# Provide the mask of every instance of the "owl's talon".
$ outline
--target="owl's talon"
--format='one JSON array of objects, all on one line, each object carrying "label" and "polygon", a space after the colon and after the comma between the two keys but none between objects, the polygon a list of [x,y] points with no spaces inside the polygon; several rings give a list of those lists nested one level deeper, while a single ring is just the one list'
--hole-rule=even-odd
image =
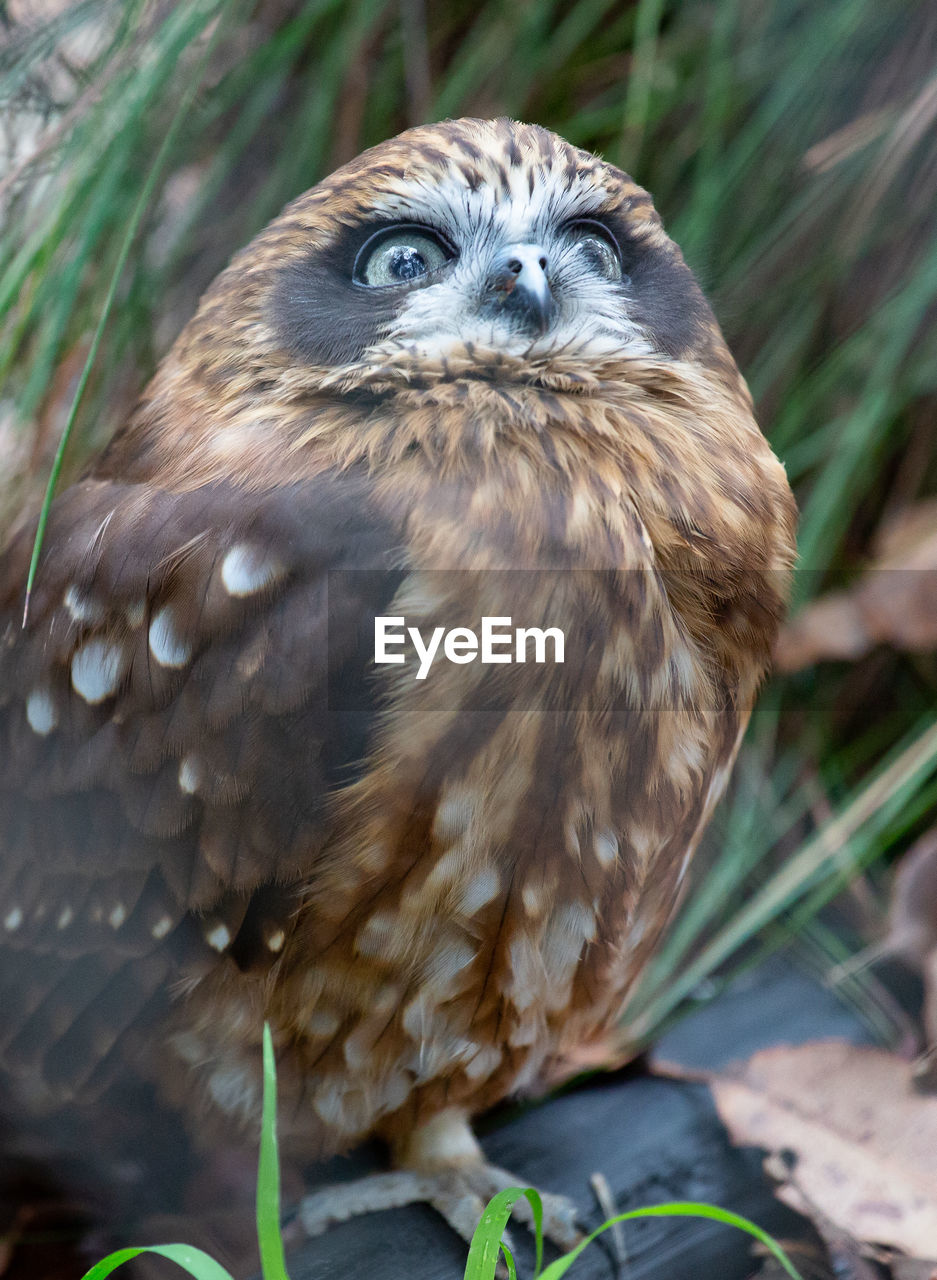
[{"label": "owl's talon", "polygon": [[332,1185],[311,1193],[300,1201],[299,1218],[308,1237],[312,1237],[322,1234],[334,1225],[360,1215],[404,1206],[429,1200],[430,1189],[424,1176],[410,1171],[397,1171],[384,1174],[375,1174],[354,1181]]},{"label": "owl's talon", "polygon": [[[568,1197],[538,1190],[543,1208],[543,1237],[564,1252],[576,1247],[583,1239],[579,1218],[579,1207]],[[472,1185],[485,1203],[494,1195],[509,1187],[527,1185],[524,1179],[496,1166],[483,1164],[472,1172]],[[512,1207],[512,1217],[533,1229],[533,1210],[526,1196],[521,1196]]]},{"label": "owl's talon", "polygon": [[[299,1217],[307,1236],[317,1236],[335,1224],[363,1214],[418,1203],[427,1203],[437,1210],[453,1230],[467,1242],[471,1241],[488,1201],[499,1192],[509,1187],[525,1185],[525,1180],[497,1167],[480,1161],[432,1172],[399,1171],[373,1175],[354,1181],[324,1188],[305,1197],[300,1203]],[[574,1202],[564,1196],[540,1191],[543,1208],[543,1232],[545,1239],[564,1252],[574,1248],[584,1238],[578,1226],[578,1209]],[[526,1226],[533,1228],[533,1210],[527,1198],[522,1196],[514,1203],[513,1216]],[[513,1253],[515,1247],[506,1230],[501,1237]],[[502,1259],[495,1274],[506,1277],[507,1272]]]}]

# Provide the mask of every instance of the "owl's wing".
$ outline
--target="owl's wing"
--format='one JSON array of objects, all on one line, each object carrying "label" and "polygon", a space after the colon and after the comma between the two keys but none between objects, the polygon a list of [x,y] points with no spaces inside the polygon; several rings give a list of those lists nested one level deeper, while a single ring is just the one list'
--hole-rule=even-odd
[{"label": "owl's wing", "polygon": [[373,656],[373,618],[392,595],[397,574],[387,571],[395,535],[371,509],[364,483],[334,475],[257,494],[218,484],[183,494],[93,480],[72,487],[54,505],[26,629],[22,627],[23,593],[33,530],[15,541],[0,570],[0,1062],[68,1095],[103,1084],[116,1041],[165,995],[170,984],[226,954],[244,969],[281,946],[292,882],[311,879],[328,830],[327,796],[362,764],[374,708],[367,667]]}]

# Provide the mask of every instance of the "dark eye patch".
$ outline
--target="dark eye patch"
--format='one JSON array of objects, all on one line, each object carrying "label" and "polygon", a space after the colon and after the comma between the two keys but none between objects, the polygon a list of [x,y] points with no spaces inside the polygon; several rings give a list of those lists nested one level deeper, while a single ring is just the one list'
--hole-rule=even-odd
[{"label": "dark eye patch", "polygon": [[342,365],[354,362],[368,346],[378,341],[395,316],[401,302],[419,282],[405,282],[399,287],[390,286],[379,289],[362,288],[354,279],[355,262],[362,247],[376,234],[397,224],[389,223],[346,226],[329,245],[311,250],[306,257],[281,269],[272,291],[269,314],[282,346],[297,360],[316,365]]},{"label": "dark eye patch", "polygon": [[[383,336],[407,294],[425,281],[419,279],[377,289],[364,288],[354,280],[355,262],[363,246],[374,236],[399,224],[390,221],[345,227],[333,241],[280,270],[272,291],[269,316],[283,346],[299,362],[329,366],[349,364]],[[688,267],[674,245],[657,246],[636,232],[628,217],[613,210],[589,219],[606,231],[619,248],[623,274],[623,304],[662,352],[674,358],[688,358],[705,348],[715,319]],[[428,274],[425,283],[431,284],[434,276]]]},{"label": "dark eye patch", "polygon": [[670,244],[655,245],[636,233],[626,217],[611,211],[594,220],[604,226],[618,246],[624,275],[629,278],[627,293],[629,314],[643,327],[661,351],[674,358],[687,358],[705,346],[713,320],[712,312],[693,276],[676,247]]}]

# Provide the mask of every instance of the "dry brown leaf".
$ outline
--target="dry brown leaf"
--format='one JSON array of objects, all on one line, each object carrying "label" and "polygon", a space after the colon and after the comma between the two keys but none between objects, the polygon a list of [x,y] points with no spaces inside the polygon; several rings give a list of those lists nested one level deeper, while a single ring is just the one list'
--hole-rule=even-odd
[{"label": "dry brown leaf", "polygon": [[830,981],[840,981],[850,973],[887,955],[897,956],[918,972],[923,982],[925,995],[922,1013],[926,1044],[929,1048],[916,1065],[916,1078],[919,1088],[937,1089],[937,826],[919,838],[897,863],[892,884],[887,920],[887,931],[883,937],[831,971]]},{"label": "dry brown leaf", "polygon": [[762,1051],[730,1072],[708,1077],[719,1112],[735,1143],[796,1154],[796,1182],[802,1196],[791,1184],[780,1189],[778,1194],[800,1212],[810,1213],[811,1204],[855,1240],[891,1246],[917,1258],[932,1257],[937,1243],[937,1099],[914,1092],[910,1065],[885,1050],[827,1041]]},{"label": "dry brown leaf", "polygon": [[880,643],[903,651],[929,652],[937,648],[937,501],[918,503],[895,516],[878,534],[875,560],[849,591],[831,592],[810,604],[787,622],[776,645],[775,662],[779,671],[795,671],[823,660],[856,660]]},{"label": "dry brown leaf", "polygon": [[[925,993],[923,1017],[927,1041],[932,1050],[937,1044],[937,827],[924,834],[899,861],[895,875],[888,917],[888,933],[883,947],[901,956],[918,969],[924,983]],[[924,1079],[923,1066],[919,1078]]]},{"label": "dry brown leaf", "polygon": [[888,915],[888,933],[885,944],[889,950],[902,956],[919,967],[937,947],[937,828],[933,828],[918,839],[902,857],[896,866]]}]

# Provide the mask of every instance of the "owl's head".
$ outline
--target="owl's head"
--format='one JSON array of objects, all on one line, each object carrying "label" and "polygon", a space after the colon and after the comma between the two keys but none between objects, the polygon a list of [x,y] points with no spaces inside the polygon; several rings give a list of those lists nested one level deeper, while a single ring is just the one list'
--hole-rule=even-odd
[{"label": "owl's head", "polygon": [[536,125],[466,119],[414,129],[362,155],[291,206],[259,241],[264,250],[286,253],[272,279],[265,318],[296,362],[333,369],[388,359],[403,347],[413,359],[426,363],[465,358],[483,361],[490,352],[548,367],[551,357],[590,363],[618,354],[685,356],[707,337],[712,317],[676,247],[665,234],[648,194],[620,171]]},{"label": "owl's head", "polygon": [[621,384],[635,368],[655,376],[676,366],[710,375],[737,396],[740,382],[708,305],[644,190],[621,171],[542,128],[510,121],[463,119],[415,128],[362,154],[287,207],[218,277],[151,386],[132,428],[136,460],[180,457],[179,439],[170,450],[161,433],[174,424],[191,457],[211,455],[216,468],[263,452],[268,413],[282,433],[317,405],[339,413],[352,403],[360,416],[364,397],[389,399],[443,384],[479,399],[481,383],[526,396],[579,389],[592,380]]}]

